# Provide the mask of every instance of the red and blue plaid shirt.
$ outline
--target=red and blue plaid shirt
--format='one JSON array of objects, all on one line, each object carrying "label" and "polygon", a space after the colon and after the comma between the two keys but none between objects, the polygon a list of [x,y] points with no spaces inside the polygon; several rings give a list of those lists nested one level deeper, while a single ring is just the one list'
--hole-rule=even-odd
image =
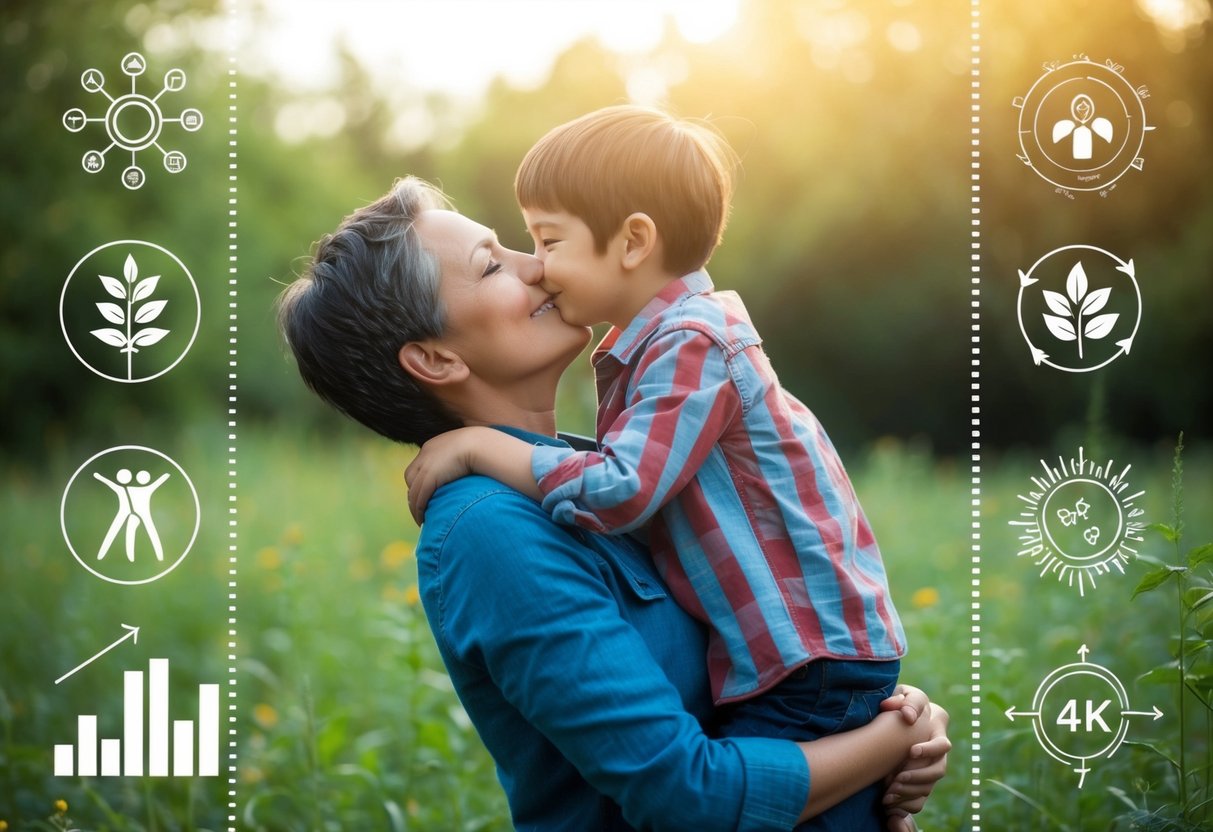
[{"label": "red and blue plaid shirt", "polygon": [[531,466],[544,496],[543,504],[556,520],[601,532],[627,532],[653,520],[647,534],[654,559],[680,605],[710,625],[708,668],[717,703],[747,698],[772,687],[794,669],[815,659],[891,660],[905,654],[905,635],[891,600],[880,551],[835,449],[812,412],[780,386],[740,298],[734,292],[714,292],[707,272],[699,271],[672,282],[622,331],[613,327],[593,353],[599,400],[597,427],[600,452],[574,452],[564,448],[535,446]]}]

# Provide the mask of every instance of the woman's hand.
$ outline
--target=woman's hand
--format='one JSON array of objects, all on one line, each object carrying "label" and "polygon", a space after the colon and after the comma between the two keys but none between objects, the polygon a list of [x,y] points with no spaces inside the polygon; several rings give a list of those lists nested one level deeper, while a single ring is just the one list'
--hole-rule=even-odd
[{"label": "woman's hand", "polygon": [[[920,811],[939,780],[947,773],[947,754],[951,747],[947,734],[949,716],[945,710],[936,704],[927,704],[922,711],[923,718],[929,720],[931,731],[929,739],[911,747],[909,756],[899,769],[886,779],[887,789],[883,799],[888,817],[888,829],[892,832],[913,832],[916,828],[910,815]],[[917,697],[925,698],[921,691],[902,685],[908,689],[903,694],[917,706],[921,701]],[[905,715],[905,708],[898,706]]]},{"label": "woman's hand", "polygon": [[431,496],[438,487],[473,472],[471,458],[472,450],[480,431],[491,430],[480,427],[465,427],[445,432],[425,442],[412,462],[405,469],[404,476],[408,489],[408,506],[414,521],[419,525],[423,522],[425,509]]}]

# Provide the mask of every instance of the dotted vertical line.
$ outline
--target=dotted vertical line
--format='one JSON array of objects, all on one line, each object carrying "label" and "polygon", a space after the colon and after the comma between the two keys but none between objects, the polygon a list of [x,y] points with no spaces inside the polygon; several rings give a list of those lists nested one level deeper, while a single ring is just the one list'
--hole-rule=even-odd
[{"label": "dotted vertical line", "polygon": [[971,364],[970,379],[971,425],[971,756],[971,829],[976,832],[981,830],[981,608],[981,358],[980,350],[981,298],[980,116],[980,0],[971,0],[971,70],[970,74],[971,214],[970,268],[971,278]]},{"label": "dotted vertical line", "polygon": [[238,369],[237,358],[238,320],[237,187],[237,94],[238,0],[227,0],[229,45],[228,66],[228,246],[228,405],[227,410],[228,468],[228,643],[228,832],[235,832],[237,819],[238,722],[237,677],[237,615],[238,519],[237,486],[238,481],[237,430]]}]

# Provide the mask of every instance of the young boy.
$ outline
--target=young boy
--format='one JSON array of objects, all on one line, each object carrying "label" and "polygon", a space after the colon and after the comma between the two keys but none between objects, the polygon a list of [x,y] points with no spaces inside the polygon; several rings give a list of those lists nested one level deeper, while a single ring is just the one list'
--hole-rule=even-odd
[{"label": "young boy", "polygon": [[[895,685],[906,639],[891,600],[879,551],[838,455],[811,411],[780,387],[738,295],[714,290],[704,267],[721,237],[731,197],[731,154],[721,138],[705,127],[631,105],[596,111],[550,131],[528,152],[517,174],[516,193],[545,272],[542,285],[566,322],[585,326],[605,321],[614,325],[593,354],[599,399],[596,453],[530,445],[496,430],[473,427],[450,432],[426,443],[406,474],[414,516],[419,518],[433,489],[470,471],[491,476],[535,497],[558,520],[600,532],[628,532],[647,525],[648,543],[676,601],[710,626],[708,667],[725,734],[811,739],[867,723]],[[811,821],[811,829],[882,829],[885,823],[874,786]]]}]

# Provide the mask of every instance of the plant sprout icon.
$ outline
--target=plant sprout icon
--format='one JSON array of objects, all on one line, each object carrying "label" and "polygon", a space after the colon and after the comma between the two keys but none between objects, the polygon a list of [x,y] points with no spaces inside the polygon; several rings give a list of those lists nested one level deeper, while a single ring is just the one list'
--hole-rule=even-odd
[{"label": "plant sprout icon", "polygon": [[151,296],[160,280],[160,274],[138,280],[138,268],[133,256],[128,253],[124,265],[124,281],[105,275],[97,275],[107,293],[114,298],[124,301],[124,305],[108,302],[96,303],[99,313],[109,322],[125,328],[101,328],[90,332],[94,337],[126,354],[127,358],[127,379],[132,380],[132,356],[142,347],[150,346],[158,342],[171,332],[167,329],[154,327],[133,328],[133,324],[147,324],[158,318],[167,304],[168,300],[151,300],[135,308],[135,304]]},{"label": "plant sprout icon", "polygon": [[1088,292],[1088,279],[1080,260],[1072,267],[1066,280],[1066,294],[1047,290],[1042,292],[1046,305],[1055,315],[1043,314],[1044,322],[1052,335],[1062,341],[1077,341],[1078,357],[1083,359],[1083,338],[1094,340],[1102,339],[1110,333],[1119,317],[1118,313],[1096,315],[1107,303],[1112,288],[1108,287]]}]

